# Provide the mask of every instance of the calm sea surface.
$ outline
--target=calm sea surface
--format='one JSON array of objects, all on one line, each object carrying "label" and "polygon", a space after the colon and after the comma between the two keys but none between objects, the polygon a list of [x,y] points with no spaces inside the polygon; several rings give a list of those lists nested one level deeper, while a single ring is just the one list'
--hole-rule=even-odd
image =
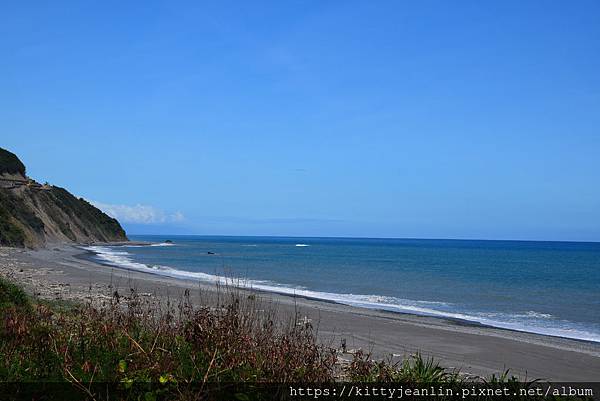
[{"label": "calm sea surface", "polygon": [[[153,246],[89,247],[105,263],[172,276],[211,281],[240,278],[241,284],[264,290],[314,297],[362,307],[464,319],[493,326],[600,342],[600,243],[509,241],[319,238],[174,236],[132,236],[133,240],[156,242]],[[175,244],[162,243],[168,239]]]}]

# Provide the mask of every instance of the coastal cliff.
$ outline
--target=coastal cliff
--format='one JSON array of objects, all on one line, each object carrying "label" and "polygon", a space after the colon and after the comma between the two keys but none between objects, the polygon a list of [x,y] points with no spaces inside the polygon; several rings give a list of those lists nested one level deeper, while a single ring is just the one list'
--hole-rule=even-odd
[{"label": "coastal cliff", "polygon": [[16,155],[0,147],[0,245],[7,246],[39,248],[49,244],[71,242],[83,243],[96,242],[127,241],[125,232],[117,220],[107,215],[82,198],[77,198],[63,188],[39,183],[27,177],[25,166]]}]

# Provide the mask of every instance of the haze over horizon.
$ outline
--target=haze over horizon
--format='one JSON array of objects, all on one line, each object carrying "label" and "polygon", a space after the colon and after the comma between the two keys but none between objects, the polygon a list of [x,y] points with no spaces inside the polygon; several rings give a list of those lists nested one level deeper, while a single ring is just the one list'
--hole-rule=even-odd
[{"label": "haze over horizon", "polygon": [[42,5],[4,4],[0,16],[0,88],[0,146],[19,155],[32,178],[67,188],[119,219],[130,234],[272,235],[401,238],[459,238],[600,241],[600,3],[586,0],[576,4],[508,1],[495,4],[433,1],[410,4],[393,2],[262,2],[261,7],[233,2],[195,3],[146,2],[144,8],[110,1],[92,5],[73,1]]}]

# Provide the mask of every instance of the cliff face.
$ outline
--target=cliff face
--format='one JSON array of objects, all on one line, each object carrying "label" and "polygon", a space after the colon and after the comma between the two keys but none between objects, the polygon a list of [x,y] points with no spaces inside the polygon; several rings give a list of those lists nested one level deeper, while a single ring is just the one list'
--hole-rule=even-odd
[{"label": "cliff face", "polygon": [[80,243],[122,241],[127,241],[126,234],[117,220],[110,217],[81,198],[77,198],[61,187],[40,184],[26,177],[25,167],[15,154],[0,148],[0,246],[41,247],[54,243],[75,242]]}]

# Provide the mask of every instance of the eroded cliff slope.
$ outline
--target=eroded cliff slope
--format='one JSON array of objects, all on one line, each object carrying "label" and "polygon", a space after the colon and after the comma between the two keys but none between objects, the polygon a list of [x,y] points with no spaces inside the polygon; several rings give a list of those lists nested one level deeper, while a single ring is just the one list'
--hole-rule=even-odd
[{"label": "eroded cliff slope", "polygon": [[127,240],[125,232],[117,220],[105,214],[82,198],[77,198],[61,187],[42,185],[26,176],[26,168],[16,155],[0,147],[0,245],[24,247],[41,247],[54,243],[74,242],[81,243],[123,241]]}]

